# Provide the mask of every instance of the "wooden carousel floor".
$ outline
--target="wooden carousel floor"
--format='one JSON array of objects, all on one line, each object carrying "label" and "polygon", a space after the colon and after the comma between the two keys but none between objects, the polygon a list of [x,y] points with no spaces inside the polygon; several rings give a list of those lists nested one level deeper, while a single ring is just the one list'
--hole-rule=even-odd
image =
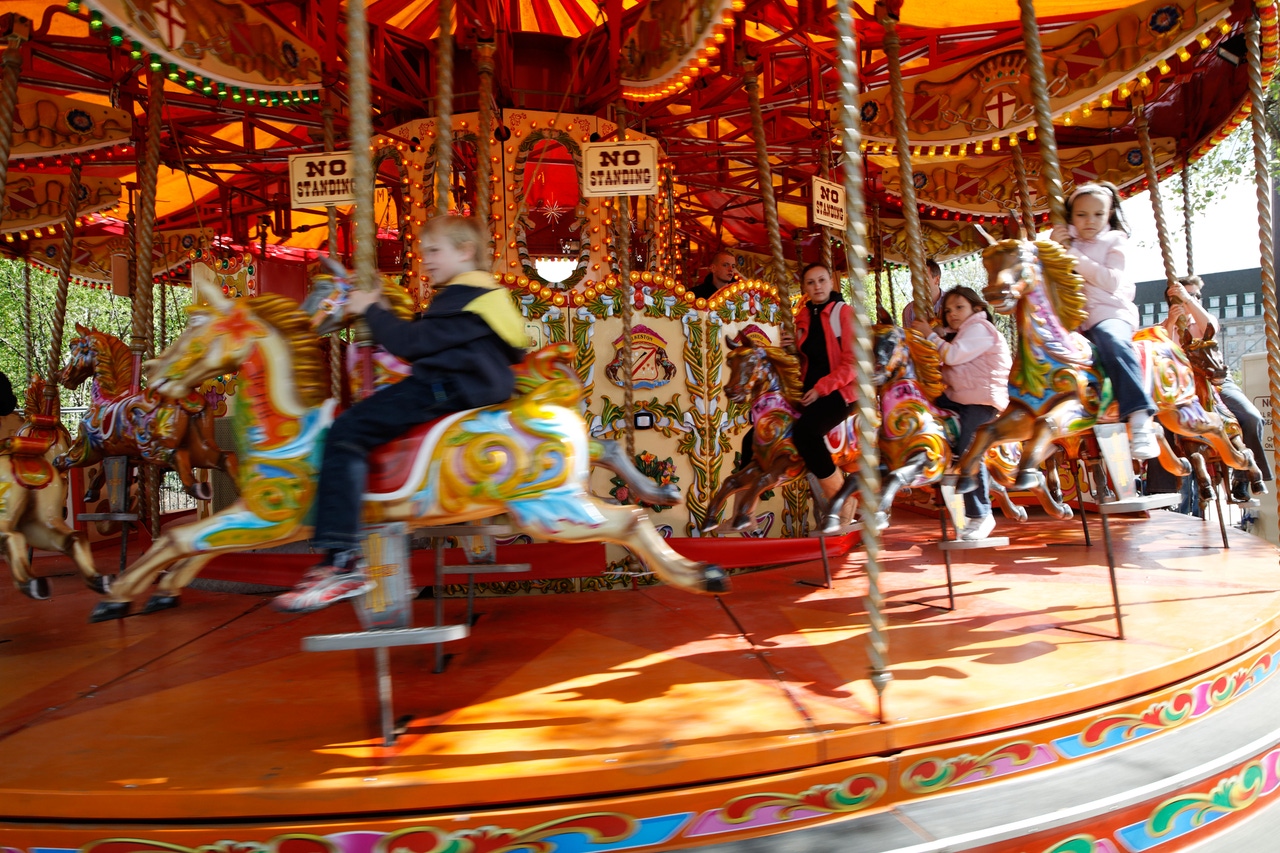
[{"label": "wooden carousel floor", "polygon": [[[869,683],[861,551],[841,561],[831,591],[800,584],[821,579],[820,563],[737,576],[733,594],[719,600],[656,586],[630,591],[482,599],[472,637],[450,645],[449,668],[434,676],[431,647],[391,650],[396,713],[410,715],[406,734],[394,748],[381,747],[372,652],[301,653],[303,636],[357,629],[347,606],[297,618],[269,611],[266,597],[189,591],[180,609],[93,626],[84,621],[96,598],[73,577],[56,577],[52,601],[32,603],[5,586],[0,601],[0,819],[158,820],[384,814],[405,810],[458,810],[498,803],[544,803],[754,776],[960,738],[1077,712],[1189,677],[1263,642],[1280,628],[1280,566],[1273,546],[1235,530],[1225,552],[1215,526],[1171,513],[1113,522],[1127,641],[1106,639],[1114,629],[1100,530],[1085,548],[1079,524],[1035,520],[1019,528],[1000,522],[1013,541],[1007,549],[956,553],[957,611],[945,612],[912,602],[946,603],[936,521],[901,512],[887,535],[882,562],[893,676],[885,698],[888,725],[876,725],[877,696]],[[429,624],[431,602],[422,600],[417,622]],[[461,620],[464,601],[449,601],[446,612]]]}]

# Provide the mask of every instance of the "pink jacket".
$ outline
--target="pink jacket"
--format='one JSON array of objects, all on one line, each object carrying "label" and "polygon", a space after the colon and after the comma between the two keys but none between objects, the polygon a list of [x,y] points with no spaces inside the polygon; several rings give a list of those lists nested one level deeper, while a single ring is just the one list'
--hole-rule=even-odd
[{"label": "pink jacket", "polygon": [[1097,239],[1088,241],[1075,238],[1072,228],[1073,242],[1068,252],[1077,259],[1076,270],[1085,280],[1084,294],[1088,316],[1082,328],[1087,329],[1106,319],[1121,318],[1136,329],[1139,323],[1139,314],[1135,304],[1136,286],[1126,271],[1127,236],[1121,231],[1104,232]]},{"label": "pink jacket", "polygon": [[935,333],[929,339],[937,345],[943,361],[942,375],[947,388],[947,395],[954,403],[973,405],[988,405],[1002,411],[1008,406],[1008,378],[1012,363],[1010,350],[1004,338],[983,313],[975,313],[963,321],[953,342],[946,342]]},{"label": "pink jacket", "polygon": [[[846,403],[857,400],[856,385],[856,361],[853,351],[853,312],[848,304],[833,298],[822,309],[820,316],[827,323],[826,336],[826,348],[831,369],[827,375],[817,380],[813,387],[823,396],[839,390]],[[801,303],[795,314],[796,332],[795,344],[798,351],[809,333],[809,313],[806,303]]]}]

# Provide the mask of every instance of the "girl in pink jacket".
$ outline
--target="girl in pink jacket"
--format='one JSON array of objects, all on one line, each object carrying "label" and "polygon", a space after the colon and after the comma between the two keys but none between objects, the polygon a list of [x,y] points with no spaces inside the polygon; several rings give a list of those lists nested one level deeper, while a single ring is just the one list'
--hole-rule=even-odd
[{"label": "girl in pink jacket", "polygon": [[[1008,405],[1008,377],[1012,362],[1009,346],[994,324],[990,308],[972,288],[960,286],[949,290],[943,297],[943,320],[955,334],[949,342],[922,322],[913,324],[937,346],[943,362],[942,373],[947,391],[935,401],[938,407],[956,412],[961,425],[956,450],[957,459],[968,449],[978,428],[997,417]],[[979,467],[979,488],[964,494],[967,522],[959,537],[966,540],[986,539],[995,527],[989,495],[989,478],[985,465]]]}]

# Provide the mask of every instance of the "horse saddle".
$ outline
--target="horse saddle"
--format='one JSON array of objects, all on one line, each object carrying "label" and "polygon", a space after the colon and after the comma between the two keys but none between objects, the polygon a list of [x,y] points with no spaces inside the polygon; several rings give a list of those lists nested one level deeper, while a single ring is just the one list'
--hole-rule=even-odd
[{"label": "horse saddle", "polygon": [[62,427],[57,417],[36,413],[16,433],[0,442],[0,455],[10,456],[14,477],[22,486],[32,489],[40,489],[52,482],[55,472],[46,456],[51,448],[59,439]]},{"label": "horse saddle", "polygon": [[379,501],[396,500],[404,497],[404,491],[415,487],[424,473],[435,445],[447,426],[472,410],[465,410],[437,418],[417,426],[399,437],[376,448],[368,459],[368,477],[365,492],[365,499]]}]

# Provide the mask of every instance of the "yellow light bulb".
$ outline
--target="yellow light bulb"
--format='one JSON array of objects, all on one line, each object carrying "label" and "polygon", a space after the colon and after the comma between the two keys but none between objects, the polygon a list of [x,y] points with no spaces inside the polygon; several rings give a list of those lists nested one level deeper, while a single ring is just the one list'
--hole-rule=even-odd
[{"label": "yellow light bulb", "polygon": [[1191,57],[1189,52],[1184,45],[1184,47],[1179,47],[1177,51],[1177,55],[1180,60],[1184,62],[1189,61]]},{"label": "yellow light bulb", "polygon": [[984,150],[983,146],[983,142],[980,141],[975,143],[974,151],[975,155],[982,155]]},{"label": "yellow light bulb", "polygon": [[1207,34],[1201,33],[1197,38],[1197,42],[1202,49],[1207,49],[1210,45],[1210,39]]},{"label": "yellow light bulb", "polygon": [[1169,74],[1171,70],[1171,67],[1166,60],[1162,59],[1157,63],[1157,68],[1161,74]]},{"label": "yellow light bulb", "polygon": [[1112,99],[1110,93],[1104,95],[1101,99],[1101,106],[1105,109],[1112,107]]},{"label": "yellow light bulb", "polygon": [[1086,104],[1082,106],[1081,111],[1082,117],[1087,118],[1092,115],[1092,108],[1090,104]]}]

